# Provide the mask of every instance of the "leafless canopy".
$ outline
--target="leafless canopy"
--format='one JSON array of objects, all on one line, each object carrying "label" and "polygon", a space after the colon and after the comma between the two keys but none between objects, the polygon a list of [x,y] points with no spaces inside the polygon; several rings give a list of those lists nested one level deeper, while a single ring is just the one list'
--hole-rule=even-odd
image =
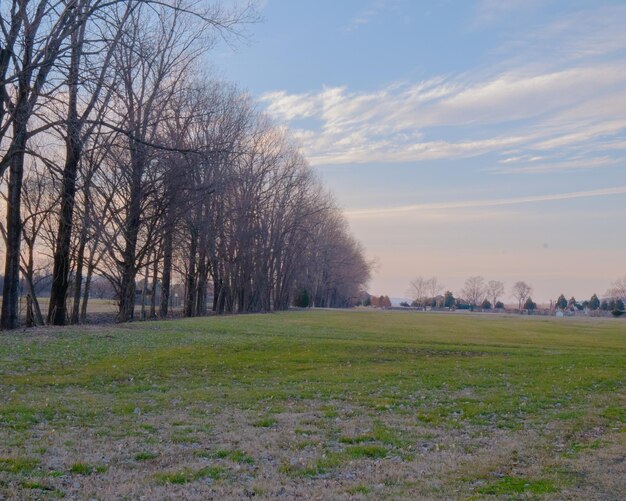
[{"label": "leafless canopy", "polygon": [[207,53],[219,39],[236,44],[256,17],[253,3],[183,0],[11,0],[0,3],[0,167],[6,204],[6,224],[2,227],[6,248],[1,327],[14,329],[20,322],[18,307],[20,277],[24,277],[36,311],[31,322],[44,322],[37,301],[37,277],[49,276],[50,306],[46,320],[54,325],[85,320],[92,286],[101,291],[105,279],[119,304],[118,320],[169,315],[179,296],[183,314],[190,316],[216,312],[263,311],[288,308],[297,296],[306,297],[308,305],[345,306],[356,302],[371,272],[360,244],[351,237],[345,221],[332,197],[326,193],[287,132],[271,123],[235,85],[212,80],[203,69]]}]

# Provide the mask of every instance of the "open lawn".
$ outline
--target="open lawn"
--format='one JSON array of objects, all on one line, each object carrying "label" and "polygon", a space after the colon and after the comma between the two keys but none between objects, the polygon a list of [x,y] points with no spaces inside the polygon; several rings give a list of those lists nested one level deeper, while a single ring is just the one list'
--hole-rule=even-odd
[{"label": "open lawn", "polygon": [[273,314],[0,333],[0,499],[74,499],[216,499],[253,497],[263,499],[363,499],[470,498],[623,499],[626,488],[626,320],[582,320],[403,312],[315,311]]}]

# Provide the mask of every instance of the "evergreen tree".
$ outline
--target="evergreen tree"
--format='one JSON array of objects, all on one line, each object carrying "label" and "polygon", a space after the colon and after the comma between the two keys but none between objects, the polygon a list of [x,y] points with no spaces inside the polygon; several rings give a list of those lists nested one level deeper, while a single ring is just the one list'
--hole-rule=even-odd
[{"label": "evergreen tree", "polygon": [[450,291],[446,291],[444,295],[444,301],[443,306],[449,308],[454,306],[456,300],[455,299],[452,292]]}]

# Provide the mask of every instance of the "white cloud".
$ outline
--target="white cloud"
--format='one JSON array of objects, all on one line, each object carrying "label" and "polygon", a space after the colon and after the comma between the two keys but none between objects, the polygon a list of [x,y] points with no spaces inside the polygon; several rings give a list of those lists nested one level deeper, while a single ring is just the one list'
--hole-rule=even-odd
[{"label": "white cloud", "polygon": [[349,22],[347,28],[349,32],[357,29],[361,26],[368,24],[371,20],[393,5],[397,3],[397,0],[374,0],[364,9],[358,12]]},{"label": "white cloud", "polygon": [[531,11],[536,9],[542,4],[548,3],[545,0],[480,0],[477,4],[475,10],[475,15],[473,23],[474,27],[479,27],[483,25],[495,23],[504,17],[512,15],[521,11]]},{"label": "white cloud", "polygon": [[[517,164],[515,169],[490,169],[494,173],[535,173],[596,168],[624,158],[623,138],[626,127],[626,39],[626,4],[575,13],[527,31],[516,39],[504,43],[499,55],[501,63],[456,75],[440,75],[417,82],[402,81],[369,91],[357,91],[346,86],[325,87],[317,91],[291,94],[283,90],[264,94],[261,99],[269,114],[279,121],[289,123],[309,160],[315,165],[378,162],[390,163],[474,157],[489,154],[500,156],[500,165]],[[487,22],[537,7],[547,0],[482,0],[476,5],[476,18]],[[384,10],[397,7],[397,0],[377,0],[370,3],[353,21],[361,25]]]},{"label": "white cloud", "polygon": [[[591,141],[600,136],[613,135],[626,128],[623,112],[626,105],[626,66],[607,63],[534,74],[529,68],[497,75],[449,78],[439,77],[414,84],[396,83],[373,92],[352,92],[345,87],[328,87],[317,93],[290,94],[284,91],[273,92],[260,96],[268,112],[278,120],[288,122],[313,118],[320,123],[320,127],[300,128],[297,133],[310,160],[314,164],[337,163],[358,163],[372,161],[398,162],[446,158],[470,157],[513,147],[549,150]],[[460,130],[467,137],[453,141],[446,138],[450,134],[458,136]],[[501,125],[497,136],[489,129]]]},{"label": "white cloud", "polygon": [[[500,45],[500,53],[518,54],[522,53],[523,57],[544,60],[548,57],[560,61],[603,56],[626,48],[626,31],[623,26],[626,21],[626,5],[598,5],[593,8],[569,14],[547,24],[542,25],[527,31],[517,38]],[[504,4],[509,2],[498,2]]]},{"label": "white cloud", "polygon": [[[500,174],[525,174],[576,171],[574,170],[591,169],[612,166],[625,162],[623,160],[606,156],[602,157],[590,158],[580,158],[562,161],[541,162],[528,165],[528,164],[520,166],[516,165],[513,167],[497,167],[485,169],[485,171]],[[531,162],[532,158],[527,161]]]},{"label": "white cloud", "polygon": [[496,199],[444,202],[387,207],[356,210],[349,210],[344,213],[351,218],[388,216],[411,212],[424,211],[437,211],[455,209],[486,208],[525,204],[576,199],[584,198],[626,195],[626,186],[566,193]]}]

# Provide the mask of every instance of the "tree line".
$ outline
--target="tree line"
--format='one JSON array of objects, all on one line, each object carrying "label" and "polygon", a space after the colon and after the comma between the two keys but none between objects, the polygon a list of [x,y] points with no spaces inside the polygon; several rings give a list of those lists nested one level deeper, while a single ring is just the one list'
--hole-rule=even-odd
[{"label": "tree line", "polygon": [[[85,321],[93,283],[104,278],[113,287],[118,303],[117,321],[124,322],[135,318],[137,302],[141,302],[141,317],[167,317],[174,278],[178,276],[184,285],[183,315],[280,310],[286,308],[305,290],[312,306],[348,306],[369,279],[370,268],[360,244],[351,236],[338,205],[316,177],[286,130],[273,124],[237,86],[209,78],[203,68],[206,53],[222,38],[234,44],[245,26],[257,18],[252,6],[179,0],[11,0],[0,4],[0,170],[7,222],[1,225],[6,254],[0,326],[8,330],[19,326],[20,281],[22,277],[28,296],[29,323],[61,325]],[[49,311],[43,313],[37,297],[37,281],[50,275]],[[213,303],[208,302],[208,291],[213,290]]]},{"label": "tree line", "polygon": [[[503,282],[496,280],[487,281],[481,276],[474,276],[467,279],[457,298],[450,290],[444,291],[444,287],[436,277],[425,278],[418,277],[410,281],[408,293],[413,299],[411,306],[418,307],[425,307],[501,309],[505,309],[504,298],[506,289]],[[552,303],[552,307],[561,310],[583,310],[624,311],[624,301],[626,301],[626,276],[612,283],[602,300],[594,293],[589,300],[577,301],[573,296],[568,300],[563,293]],[[518,311],[526,310],[531,311],[537,309],[537,305],[531,298],[533,290],[532,286],[523,281],[518,281],[511,287],[510,296],[516,300]]]}]

